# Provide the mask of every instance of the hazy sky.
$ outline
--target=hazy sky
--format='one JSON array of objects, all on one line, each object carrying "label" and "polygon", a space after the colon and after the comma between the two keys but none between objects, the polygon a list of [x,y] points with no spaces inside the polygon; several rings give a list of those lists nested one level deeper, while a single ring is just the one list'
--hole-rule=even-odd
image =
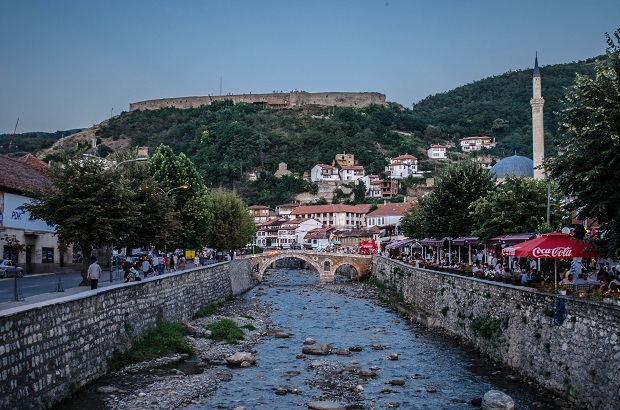
[{"label": "hazy sky", "polygon": [[297,89],[310,92],[333,91],[374,91],[384,93],[389,100],[409,107],[419,100],[483,78],[533,66],[535,51],[541,65],[578,61],[605,53],[605,33],[620,28],[620,0],[487,0],[483,1],[399,0],[260,0],[252,1],[222,0],[136,0],[0,0],[0,133],[12,133],[19,117],[17,132],[62,130],[88,127],[128,109],[130,103],[148,99],[219,94],[221,81],[223,93],[267,93]]}]

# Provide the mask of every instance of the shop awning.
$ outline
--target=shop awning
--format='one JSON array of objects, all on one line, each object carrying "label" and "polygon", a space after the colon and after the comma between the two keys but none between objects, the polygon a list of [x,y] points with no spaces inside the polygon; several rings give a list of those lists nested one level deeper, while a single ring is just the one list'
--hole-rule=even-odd
[{"label": "shop awning", "polygon": [[480,243],[478,237],[476,236],[467,236],[465,237],[459,237],[452,240],[452,246],[460,246],[472,244],[472,245],[476,245]]},{"label": "shop awning", "polygon": [[386,246],[386,249],[391,249],[405,247],[410,247],[411,245],[414,241],[413,239],[404,239],[406,240],[402,240],[396,241]]},{"label": "shop awning", "polygon": [[511,234],[503,235],[489,239],[487,242],[489,244],[502,244],[511,245],[516,244],[527,241],[536,237],[536,234],[532,233],[519,233],[517,234]]},{"label": "shop awning", "polygon": [[440,247],[444,246],[445,240],[445,239],[426,238],[422,240],[421,239],[420,244],[424,246],[440,246]]}]

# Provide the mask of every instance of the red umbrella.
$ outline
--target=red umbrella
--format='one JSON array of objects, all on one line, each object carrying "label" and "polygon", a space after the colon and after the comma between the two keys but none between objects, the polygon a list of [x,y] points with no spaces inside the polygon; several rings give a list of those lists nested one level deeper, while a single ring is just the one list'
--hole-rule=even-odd
[{"label": "red umbrella", "polygon": [[[592,245],[578,240],[560,232],[553,232],[544,234],[537,238],[504,248],[501,251],[502,256],[512,256],[538,258],[546,258],[563,259],[577,257],[598,257],[598,252],[592,250]],[[557,265],[556,267],[556,276],[557,274]]]}]

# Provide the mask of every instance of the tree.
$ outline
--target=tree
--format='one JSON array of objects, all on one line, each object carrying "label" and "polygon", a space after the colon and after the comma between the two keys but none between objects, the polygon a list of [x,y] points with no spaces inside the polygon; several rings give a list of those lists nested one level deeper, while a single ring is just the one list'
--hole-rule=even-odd
[{"label": "tree", "polygon": [[581,75],[577,75],[574,85],[567,90],[561,113],[560,130],[563,134],[563,148],[558,156],[548,159],[545,163],[561,189],[571,198],[567,205],[569,210],[575,211],[579,219],[591,218],[600,224],[604,235],[604,244],[607,254],[620,257],[620,191],[618,187],[618,179],[620,175],[620,80],[620,29],[614,32],[615,41],[607,34],[608,46],[606,59],[596,62],[596,74],[594,78]]},{"label": "tree", "polygon": [[406,225],[410,227],[415,224],[418,236],[441,237],[456,237],[470,234],[476,227],[475,222],[470,216],[467,210],[472,202],[484,196],[494,188],[494,179],[487,170],[483,168],[475,161],[469,160],[449,165],[438,174],[434,190],[418,202],[418,210],[412,212]]},{"label": "tree", "polygon": [[[208,192],[201,176],[192,161],[182,153],[175,155],[170,147],[164,145],[160,145],[148,162],[150,172],[166,195],[172,196],[179,210],[180,218],[180,229],[177,244],[182,247],[195,247],[202,246],[207,242]],[[176,189],[185,185],[187,189]],[[162,225],[162,230],[167,227]]]},{"label": "tree", "polygon": [[138,209],[134,201],[135,193],[130,189],[126,180],[122,178],[118,169],[111,167],[108,161],[100,158],[89,156],[67,161],[63,165],[50,168],[49,173],[53,186],[29,193],[33,200],[24,206],[31,214],[31,219],[41,219],[52,225],[56,225],[56,233],[62,243],[73,243],[81,248],[84,255],[82,267],[83,280],[80,285],[88,284],[86,273],[90,262],[89,257],[94,248],[106,246],[113,242],[118,242],[123,236],[129,222],[136,217]]},{"label": "tree", "polygon": [[254,222],[241,198],[237,196],[234,192],[219,189],[211,191],[208,201],[209,216],[208,220],[207,245],[219,250],[228,250],[242,247],[252,240],[255,229]]},{"label": "tree", "polygon": [[[547,197],[547,181],[518,177],[507,177],[497,188],[491,191],[484,197],[478,199],[471,204],[469,208],[471,217],[477,228],[472,233],[484,240],[507,233],[540,232],[546,230]],[[561,226],[563,212],[556,206],[550,206],[550,226],[557,231]],[[551,200],[560,196],[556,186],[552,183]]]}]

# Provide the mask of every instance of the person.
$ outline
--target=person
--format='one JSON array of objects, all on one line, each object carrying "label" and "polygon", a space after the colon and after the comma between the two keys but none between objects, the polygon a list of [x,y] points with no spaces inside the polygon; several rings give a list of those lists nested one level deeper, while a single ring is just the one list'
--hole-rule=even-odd
[{"label": "person", "polygon": [[185,263],[186,265],[185,258],[180,256],[178,264],[178,269],[182,271],[183,270],[185,269]]},{"label": "person", "polygon": [[145,278],[148,277],[148,273],[150,272],[151,266],[151,265],[148,259],[144,259],[142,263],[142,271],[144,275]]},{"label": "person", "polygon": [[532,279],[530,275],[529,276],[529,271],[525,271],[525,272],[521,277],[521,285],[525,286],[526,285],[529,283],[527,282],[532,280]]},{"label": "person", "polygon": [[130,271],[131,269],[131,263],[126,260],[126,258],[122,258],[121,263],[121,268],[123,269],[124,273],[125,282],[133,281],[133,276]]},{"label": "person", "polygon": [[543,277],[540,271],[536,271],[532,277],[531,281],[533,284],[540,283],[544,281]]},{"label": "person", "polygon": [[165,259],[163,255],[163,254],[160,253],[157,258],[157,275],[162,275],[166,272],[164,272],[165,268]]},{"label": "person", "polygon": [[579,273],[577,277],[573,282],[575,286],[580,285],[587,285],[588,283],[584,278],[584,277],[583,273]]},{"label": "person", "polygon": [[200,259],[199,254],[196,254],[194,258],[194,266],[196,267],[200,266]]},{"label": "person", "polygon": [[134,278],[130,281],[141,281],[139,270],[137,270],[133,267],[131,267],[130,270],[130,272],[133,277]]},{"label": "person", "polygon": [[561,280],[560,285],[573,285],[573,277],[570,273],[568,276]]},{"label": "person", "polygon": [[100,266],[97,262],[97,256],[91,256],[91,264],[88,269],[87,276],[90,281],[91,285],[91,290],[97,289],[98,285],[98,281],[102,274],[102,270]]}]

